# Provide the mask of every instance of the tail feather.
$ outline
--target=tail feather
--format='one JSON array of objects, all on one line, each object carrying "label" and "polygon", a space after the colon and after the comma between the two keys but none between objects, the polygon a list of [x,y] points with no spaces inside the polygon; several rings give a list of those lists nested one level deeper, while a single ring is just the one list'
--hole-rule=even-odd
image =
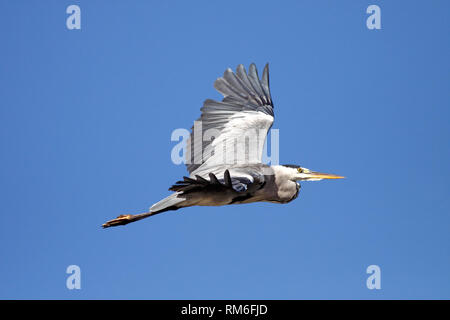
[{"label": "tail feather", "polygon": [[185,198],[180,196],[180,192],[176,192],[152,205],[150,208],[150,212],[159,213],[163,210],[177,205],[186,200]]}]

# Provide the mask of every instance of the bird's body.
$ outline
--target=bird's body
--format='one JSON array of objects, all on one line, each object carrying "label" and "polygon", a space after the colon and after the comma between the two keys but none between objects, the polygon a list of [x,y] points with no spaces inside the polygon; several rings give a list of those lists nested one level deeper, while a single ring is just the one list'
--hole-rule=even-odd
[{"label": "bird's body", "polygon": [[270,95],[268,65],[264,68],[263,77],[259,79],[255,65],[251,63],[248,75],[242,65],[238,66],[235,74],[228,68],[222,78],[218,78],[213,86],[225,96],[222,102],[206,99],[202,108],[202,115],[194,124],[190,138],[187,142],[187,168],[190,175],[172,186],[169,190],[174,191],[171,195],[153,205],[148,212],[135,215],[122,215],[105,223],[103,227],[108,227],[127,224],[163,212],[193,206],[220,206],[234,204],[243,204],[255,202],[287,203],[295,199],[300,191],[300,185],[297,181],[343,178],[335,175],[314,172],[296,165],[267,165],[262,163],[263,146],[268,132],[272,125],[274,118],[272,99]]},{"label": "bird's body", "polygon": [[[298,183],[288,179],[288,173],[285,167],[281,166],[270,166],[260,164],[249,166],[237,166],[226,169],[228,171],[231,183],[227,183],[225,178],[217,178],[218,182],[214,183],[214,178],[202,180],[198,178],[190,180],[184,180],[182,183],[174,185],[171,189],[182,193],[177,197],[187,198],[184,202],[180,203],[181,206],[219,206],[231,204],[240,204],[265,201],[265,202],[282,203],[286,203],[293,200],[297,197],[300,187]],[[246,179],[234,180],[233,175],[241,177],[244,170],[247,174],[252,176],[252,181]],[[236,190],[236,183],[246,184],[245,189],[240,190]],[[235,186],[233,189],[233,181]]]}]

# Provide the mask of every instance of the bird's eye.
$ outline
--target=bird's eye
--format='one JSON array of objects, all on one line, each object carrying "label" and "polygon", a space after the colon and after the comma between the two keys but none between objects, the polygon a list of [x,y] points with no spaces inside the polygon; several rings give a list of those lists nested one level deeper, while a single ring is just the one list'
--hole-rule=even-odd
[{"label": "bird's eye", "polygon": [[303,173],[303,168],[297,168],[298,173]]}]

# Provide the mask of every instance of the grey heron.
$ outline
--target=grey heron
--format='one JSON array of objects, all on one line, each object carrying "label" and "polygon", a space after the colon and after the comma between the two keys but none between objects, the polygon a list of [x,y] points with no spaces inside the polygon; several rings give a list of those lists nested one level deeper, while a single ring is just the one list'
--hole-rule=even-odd
[{"label": "grey heron", "polygon": [[[344,177],[338,175],[316,172],[297,165],[267,165],[262,163],[263,145],[274,120],[273,105],[269,87],[269,68],[267,63],[260,79],[255,64],[250,64],[248,74],[243,65],[239,65],[234,73],[230,68],[226,70],[223,76],[215,81],[214,86],[224,97],[222,101],[206,100],[201,109],[202,113],[197,122],[201,124],[200,130],[193,127],[187,144],[186,163],[189,175],[169,188],[172,194],[151,206],[148,212],[137,214],[124,214],[103,224],[103,228],[127,224],[167,211],[193,206],[218,206],[258,202],[287,203],[297,198],[301,186],[299,181],[316,181],[324,179],[339,179]],[[252,138],[256,135],[256,144],[242,138]],[[234,142],[233,147],[229,147],[228,141]],[[235,145],[244,149],[234,149]],[[223,161],[230,157],[233,161]]]}]

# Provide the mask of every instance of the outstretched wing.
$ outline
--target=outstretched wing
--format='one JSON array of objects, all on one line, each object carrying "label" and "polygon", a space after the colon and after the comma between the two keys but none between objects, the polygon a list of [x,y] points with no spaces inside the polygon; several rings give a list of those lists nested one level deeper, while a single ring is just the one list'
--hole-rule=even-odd
[{"label": "outstretched wing", "polygon": [[226,69],[223,76],[215,81],[214,86],[225,98],[220,102],[208,99],[203,104],[201,117],[194,123],[190,137],[187,143],[186,164],[191,177],[201,172],[205,175],[209,168],[226,165],[254,164],[261,163],[264,143],[268,132],[274,121],[273,106],[269,86],[269,69],[267,64],[260,79],[255,65],[251,64],[247,73],[243,65],[238,66],[235,73],[230,69]]}]

